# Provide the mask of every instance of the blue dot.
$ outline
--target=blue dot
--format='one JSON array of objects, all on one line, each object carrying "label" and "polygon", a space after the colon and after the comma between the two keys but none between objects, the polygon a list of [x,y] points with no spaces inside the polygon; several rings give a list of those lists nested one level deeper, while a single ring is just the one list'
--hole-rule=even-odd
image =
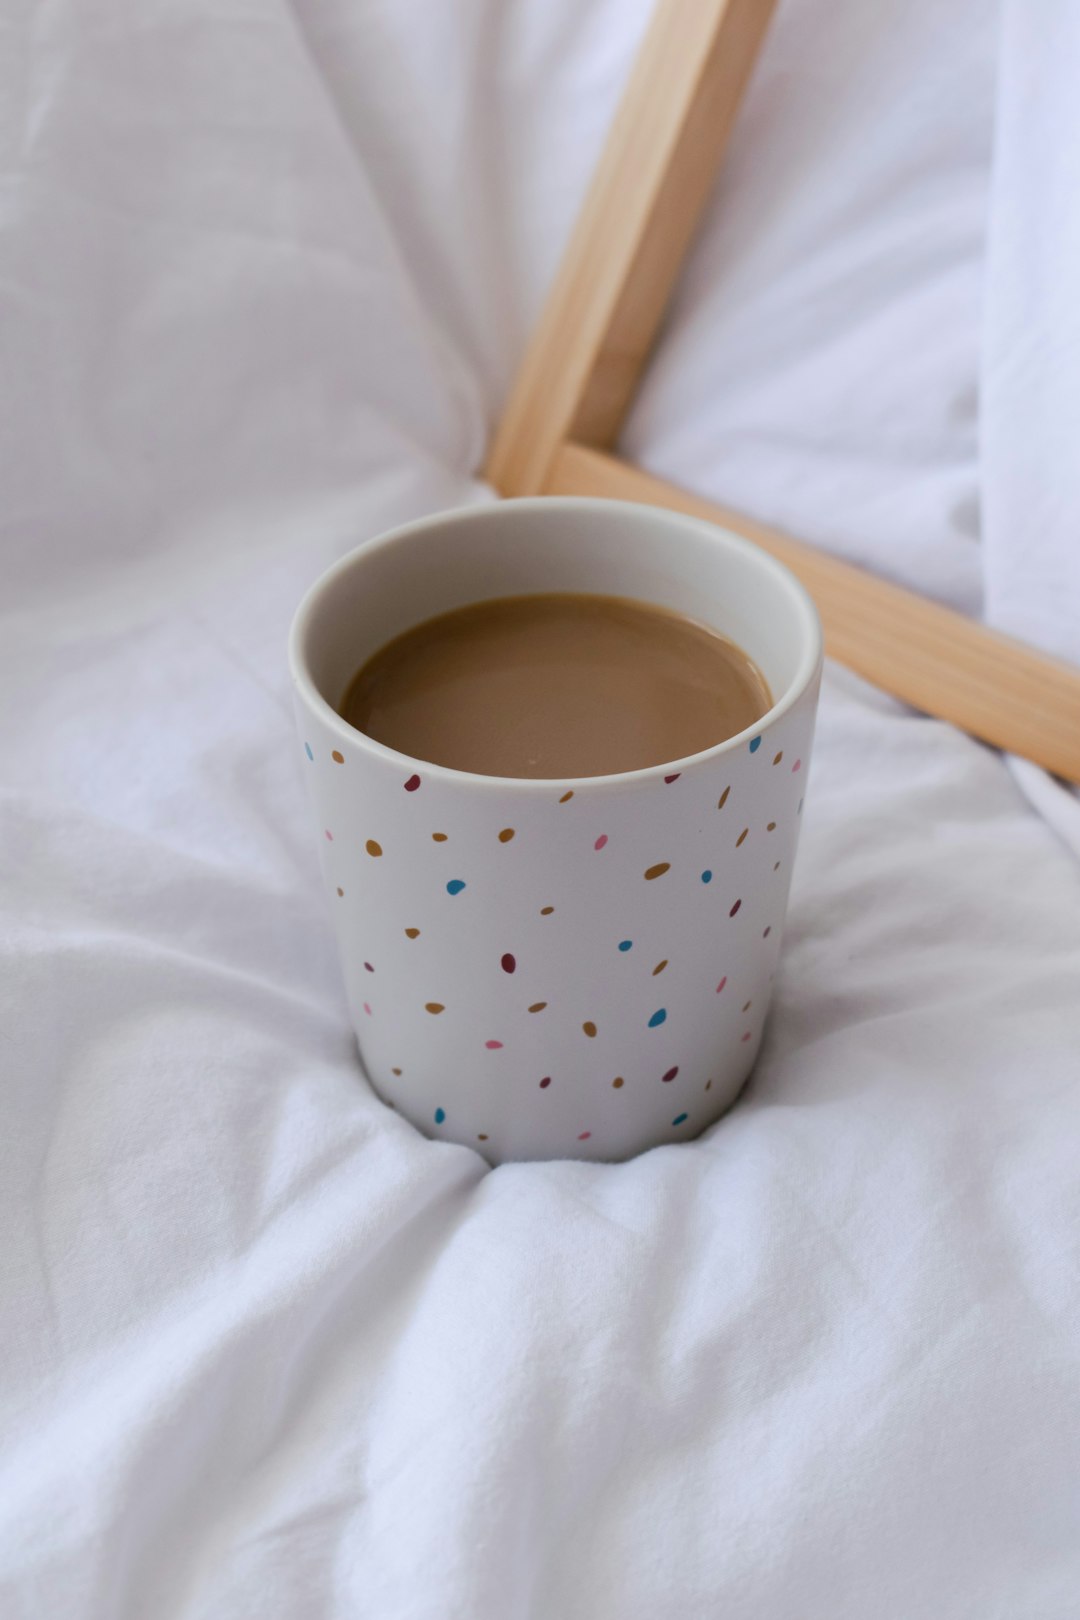
[{"label": "blue dot", "polygon": [[305,742],[305,749],[307,756],[310,761],[313,761],[314,757],[313,752],[309,743]]},{"label": "blue dot", "polygon": [[465,889],[466,884],[463,880],[457,879],[452,879],[446,885],[446,890],[453,897]]},{"label": "blue dot", "polygon": [[648,1027],[653,1028],[660,1026],[665,1022],[667,1015],[666,1009],[660,1008],[652,1015],[648,1021]]},{"label": "blue dot", "polygon": [[632,947],[632,941],[628,939],[625,939],[619,942],[618,948],[620,952],[624,952],[629,951]]},{"label": "blue dot", "polygon": [[749,746],[749,751],[754,754],[757,751],[761,744],[762,739],[760,735],[750,741]]},{"label": "blue dot", "polygon": [[445,1110],[441,1107],[439,1107],[435,1110],[434,1117],[435,1123],[439,1125],[443,1124],[445,1122],[446,1116]]},{"label": "blue dot", "polygon": [[713,874],[710,869],[706,869],[701,874],[701,880],[703,884],[709,884],[712,880]]},{"label": "blue dot", "polygon": [[685,1123],[688,1118],[688,1114],[684,1112],[676,1116],[672,1123],[673,1127],[679,1126]]}]

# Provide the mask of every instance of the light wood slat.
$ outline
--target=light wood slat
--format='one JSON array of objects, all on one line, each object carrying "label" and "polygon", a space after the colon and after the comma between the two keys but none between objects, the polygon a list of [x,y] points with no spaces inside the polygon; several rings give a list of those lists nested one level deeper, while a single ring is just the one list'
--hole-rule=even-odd
[{"label": "light wood slat", "polygon": [[544,490],[545,494],[590,496],[636,501],[704,517],[750,539],[784,563],[799,578],[815,600],[824,628],[828,654],[877,686],[926,713],[948,721],[988,743],[1023,756],[1073,782],[1080,782],[1080,668],[1050,657],[925,598],[707,500],[685,492],[610,455],[570,443],[557,450]]},{"label": "light wood slat", "polygon": [[524,360],[485,468],[490,481],[505,495],[538,493],[559,444],[568,439],[598,445],[613,444],[715,175],[776,0],[659,0],[561,268]]}]

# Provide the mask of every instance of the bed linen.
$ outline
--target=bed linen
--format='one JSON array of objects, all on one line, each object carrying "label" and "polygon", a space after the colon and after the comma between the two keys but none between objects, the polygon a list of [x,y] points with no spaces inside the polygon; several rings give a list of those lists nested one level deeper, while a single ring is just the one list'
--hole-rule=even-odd
[{"label": "bed linen", "polygon": [[[729,1620],[1064,1620],[1080,1607],[1080,996],[1080,835],[1066,789],[829,668],[777,1000],[752,1087],[733,1113],[698,1141],[614,1167],[559,1163],[490,1169],[469,1150],[425,1141],[373,1097],[358,1069],[330,937],[288,698],[283,639],[297,598],[324,566],[369,535],[428,510],[493,498],[478,476],[484,445],[574,215],[647,15],[645,0],[184,0],[59,0],[9,9],[0,23],[0,760],[0,1096],[0,1613],[15,1620],[589,1619],[717,1615]],[[1080,26],[1067,5],[782,0],[732,151],[624,439],[643,465],[1080,660],[1076,110]]]}]

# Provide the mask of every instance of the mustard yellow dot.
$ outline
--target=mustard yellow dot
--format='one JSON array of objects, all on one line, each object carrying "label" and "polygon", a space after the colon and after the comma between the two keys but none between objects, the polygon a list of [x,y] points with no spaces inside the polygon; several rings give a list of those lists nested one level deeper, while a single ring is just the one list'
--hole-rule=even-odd
[{"label": "mustard yellow dot", "polygon": [[403,1070],[399,1067],[393,1067],[391,1072],[394,1076],[401,1077]]},{"label": "mustard yellow dot", "polygon": [[660,877],[665,874],[670,870],[670,863],[666,862],[660,862],[646,869],[644,876],[645,880],[653,880]]},{"label": "mustard yellow dot", "polygon": [[624,1084],[624,1079],[620,1076],[614,1078],[612,1082],[613,1088],[618,1089],[622,1088]]},{"label": "mustard yellow dot", "polygon": [[652,976],[656,976],[663,972],[668,964],[668,959],[663,959],[656,965],[652,971]]},{"label": "mustard yellow dot", "polygon": [[719,800],[717,806],[718,810],[722,810],[727,802],[730,792],[730,784],[723,792]]},{"label": "mustard yellow dot", "polygon": [[365,846],[366,850],[369,856],[377,858],[382,856],[383,852],[381,845],[373,839],[367,839]]},{"label": "mustard yellow dot", "polygon": [[413,927],[409,927],[404,930],[406,937],[414,939],[420,936],[420,929]]},{"label": "mustard yellow dot", "polygon": [[772,762],[774,766],[779,764],[782,760],[783,756],[783,752],[781,749],[775,756],[773,762]]},{"label": "mustard yellow dot", "polygon": [[435,832],[431,835],[433,840],[433,841],[440,842],[447,841],[447,834],[440,832]]},{"label": "mustard yellow dot", "polygon": [[597,1032],[597,1027],[595,1023],[591,1021],[587,1021],[582,1024],[583,1031],[587,1037],[592,1038],[596,1036]]},{"label": "mustard yellow dot", "polygon": [[543,907],[540,911],[540,915],[545,916],[552,914],[555,908],[550,905]]},{"label": "mustard yellow dot", "polygon": [[546,1001],[540,1001],[529,1006],[527,1010],[531,1013],[537,1013],[545,1009],[548,1004]]},{"label": "mustard yellow dot", "polygon": [[752,1000],[749,1000],[743,1005],[742,1010],[744,1013],[750,1009],[752,1005]]},{"label": "mustard yellow dot", "polygon": [[569,790],[562,795],[558,802],[561,804],[565,803],[571,800],[574,795],[573,790]]},{"label": "mustard yellow dot", "polygon": [[771,831],[775,830],[777,824],[774,821],[767,824],[767,831],[771,832]]},{"label": "mustard yellow dot", "polygon": [[515,829],[508,827],[501,830],[498,835],[498,838],[501,843],[507,843],[513,839],[515,835]]},{"label": "mustard yellow dot", "polygon": [[434,1015],[440,1014],[445,1010],[444,1005],[436,1002],[429,1002],[425,1004],[425,1010]]},{"label": "mustard yellow dot", "polygon": [[749,830],[748,828],[744,828],[736,841],[736,847],[740,847],[747,837]]},{"label": "mustard yellow dot", "polygon": [[336,890],[338,897],[343,897],[344,891],[342,887],[337,887],[337,890]]},{"label": "mustard yellow dot", "polygon": [[486,1133],[478,1133],[477,1140],[483,1142],[485,1142],[490,1139]]},{"label": "mustard yellow dot", "polygon": [[339,764],[344,764],[344,756],[339,750],[333,750],[331,756],[333,761]]}]

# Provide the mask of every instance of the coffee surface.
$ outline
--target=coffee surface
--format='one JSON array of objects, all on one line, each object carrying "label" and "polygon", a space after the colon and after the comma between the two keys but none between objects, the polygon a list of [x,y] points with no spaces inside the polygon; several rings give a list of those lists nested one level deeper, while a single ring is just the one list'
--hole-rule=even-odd
[{"label": "coffee surface", "polygon": [[758,721],[773,704],[765,679],[740,647],[683,615],[635,600],[592,594],[540,594],[483,601],[430,619],[390,641],[358,670],[339,709],[342,717],[360,731],[409,757],[469,772],[520,778],[560,778],[619,773],[670,762],[717,744]]}]

